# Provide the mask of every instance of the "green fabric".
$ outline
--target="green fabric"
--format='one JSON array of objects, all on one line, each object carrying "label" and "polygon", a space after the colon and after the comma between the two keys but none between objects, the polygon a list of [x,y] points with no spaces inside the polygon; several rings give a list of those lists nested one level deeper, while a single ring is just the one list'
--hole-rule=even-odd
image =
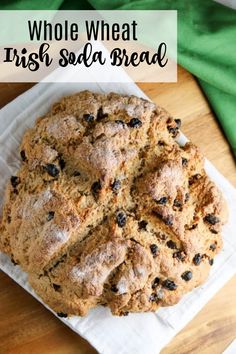
[{"label": "green fabric", "polygon": [[60,8],[60,9],[65,10],[87,10],[94,9],[87,0],[1,0],[0,3],[0,10],[56,10]]},{"label": "green fabric", "polygon": [[57,0],[49,1],[14,0],[1,2],[0,9],[6,8],[16,9],[20,8],[25,9],[55,9],[61,7],[63,9],[120,9],[131,10],[140,9],[145,10],[178,9],[178,63],[184,67],[198,78],[201,86],[209,100],[236,156],[236,11],[216,3],[211,0],[129,0],[89,0],[89,2],[85,0]]},{"label": "green fabric", "polygon": [[94,9],[87,0],[64,0],[64,1],[60,9],[63,10],[94,10]]},{"label": "green fabric", "polygon": [[215,113],[218,118],[221,125],[236,157],[236,96],[226,93],[219,89],[201,80],[200,79],[200,84],[207,95],[210,102]]}]

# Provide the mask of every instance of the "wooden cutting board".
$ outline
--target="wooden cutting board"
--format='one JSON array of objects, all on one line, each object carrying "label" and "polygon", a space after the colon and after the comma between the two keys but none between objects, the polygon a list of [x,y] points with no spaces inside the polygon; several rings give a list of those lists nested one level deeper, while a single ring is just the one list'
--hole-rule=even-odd
[{"label": "wooden cutting board", "polygon": [[[92,354],[97,353],[87,342],[69,329],[32,297],[6,275],[0,271],[0,354],[6,353],[23,354]],[[187,137],[199,146],[204,154],[235,187],[236,185],[236,166],[227,142],[206,100],[197,83],[192,76],[183,69],[178,68],[178,84],[139,84],[140,88],[155,102],[164,107],[174,116],[182,119],[182,130]],[[183,329],[161,353],[166,354],[221,354],[236,336],[236,308],[235,304],[236,290],[236,277],[233,277],[211,300],[194,319]],[[33,85],[32,84],[0,84],[1,93],[0,98],[0,108]]]}]

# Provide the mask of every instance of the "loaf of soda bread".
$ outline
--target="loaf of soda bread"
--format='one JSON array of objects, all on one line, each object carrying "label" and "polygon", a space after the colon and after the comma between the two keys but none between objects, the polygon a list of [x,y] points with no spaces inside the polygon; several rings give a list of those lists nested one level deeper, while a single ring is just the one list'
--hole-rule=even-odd
[{"label": "loaf of soda bread", "polygon": [[101,94],[84,91],[62,99],[44,116],[39,118],[33,128],[26,131],[20,149],[22,164],[16,176],[12,176],[6,190],[5,202],[0,227],[0,249],[12,257],[12,261],[28,273],[29,282],[37,294],[54,310],[61,316],[84,315],[92,308],[98,305],[108,306],[114,315],[126,315],[130,312],[156,311],[159,307],[176,304],[184,295],[205,281],[215,257],[222,247],[221,226],[227,221],[227,208],[220,192],[204,171],[204,159],[196,146],[189,142],[181,148],[175,140],[178,134],[181,121],[173,118],[163,109],[148,101],[134,96],[124,96],[113,93]]}]

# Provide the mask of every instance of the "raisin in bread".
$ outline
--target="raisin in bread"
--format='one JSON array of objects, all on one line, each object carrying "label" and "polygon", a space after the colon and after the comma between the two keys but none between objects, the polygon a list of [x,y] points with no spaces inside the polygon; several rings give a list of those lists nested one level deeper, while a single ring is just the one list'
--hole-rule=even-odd
[{"label": "raisin in bread", "polygon": [[1,224],[0,249],[10,255],[15,263],[28,273],[29,282],[38,294],[48,305],[62,316],[69,314],[85,315],[90,308],[100,305],[108,306],[114,315],[125,315],[129,312],[155,311],[158,307],[172,305],[178,302],[182,296],[206,280],[214,258],[222,247],[221,228],[227,217],[225,204],[220,192],[206,174],[202,156],[196,146],[190,143],[181,148],[175,141],[180,125],[180,120],[172,118],[165,110],[146,100],[131,96],[124,96],[112,93],[106,95],[85,91],[62,99],[44,116],[38,119],[34,127],[25,133],[20,149],[22,165],[16,176],[12,176],[7,188]]}]

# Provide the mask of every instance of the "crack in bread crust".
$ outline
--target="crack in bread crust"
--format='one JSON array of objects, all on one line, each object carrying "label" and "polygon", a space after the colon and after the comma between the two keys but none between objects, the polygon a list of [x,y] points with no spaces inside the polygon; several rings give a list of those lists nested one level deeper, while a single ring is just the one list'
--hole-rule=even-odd
[{"label": "crack in bread crust", "polygon": [[205,172],[203,158],[197,147],[190,143],[181,148],[175,141],[181,122],[171,117],[165,110],[146,100],[133,96],[124,96],[112,93],[106,95],[84,91],[71,96],[65,97],[44,116],[38,119],[34,127],[26,131],[20,149],[23,162],[18,174],[8,184],[0,229],[0,247],[29,274],[29,282],[41,298],[58,313],[84,315],[93,307],[99,304],[109,306],[113,314],[125,315],[129,312],[154,311],[161,306],[176,304],[183,295],[206,280],[215,255],[220,251],[222,244],[220,233],[221,227],[227,220],[227,208],[220,192]]}]

